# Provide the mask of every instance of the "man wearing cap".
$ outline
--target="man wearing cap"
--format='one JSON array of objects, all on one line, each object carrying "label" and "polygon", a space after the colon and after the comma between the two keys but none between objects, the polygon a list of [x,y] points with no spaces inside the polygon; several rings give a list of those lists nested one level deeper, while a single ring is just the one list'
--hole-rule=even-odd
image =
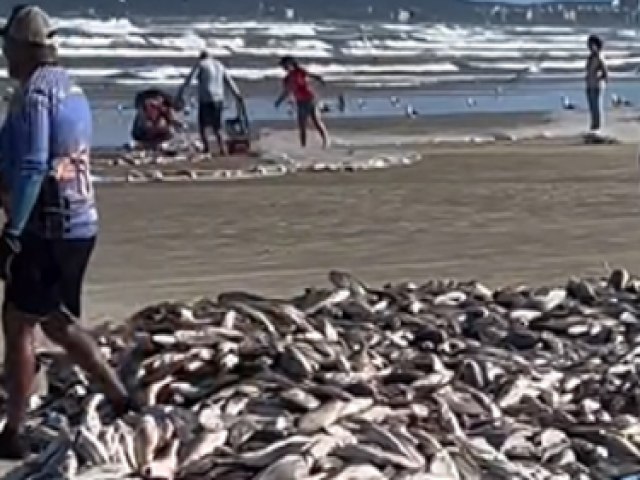
[{"label": "man wearing cap", "polygon": [[90,106],[82,91],[57,63],[56,33],[46,13],[36,6],[22,5],[14,9],[0,35],[10,77],[19,83],[0,134],[0,175],[9,200],[7,221],[0,235],[0,279],[5,281],[3,312],[3,326],[5,337],[5,362],[8,397],[6,425],[0,435],[0,458],[22,458],[26,453],[19,436],[35,374],[34,328],[38,324],[50,339],[64,348],[73,362],[85,369],[102,386],[117,413],[126,410],[131,404],[126,390],[92,339],[76,322],[81,312],[80,299],[84,273],[93,250],[98,229],[98,217],[89,167],[92,127]]}]

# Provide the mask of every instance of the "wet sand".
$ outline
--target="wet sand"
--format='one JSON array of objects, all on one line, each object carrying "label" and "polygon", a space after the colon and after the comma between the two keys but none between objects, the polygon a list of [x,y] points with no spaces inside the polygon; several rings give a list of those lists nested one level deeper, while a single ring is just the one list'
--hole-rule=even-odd
[{"label": "wet sand", "polygon": [[524,144],[475,146],[429,147],[424,160],[414,166],[354,174],[300,174],[274,179],[225,183],[121,186],[107,185],[98,188],[102,219],[102,232],[86,290],[87,315],[93,319],[106,316],[117,319],[150,302],[169,299],[187,299],[231,289],[249,289],[275,295],[288,295],[308,285],[322,285],[329,268],[348,269],[370,282],[406,279],[419,281],[434,276],[479,278],[495,284],[529,281],[564,281],[567,275],[602,271],[604,261],[637,270],[640,262],[640,197],[634,145],[590,146],[531,143]]}]

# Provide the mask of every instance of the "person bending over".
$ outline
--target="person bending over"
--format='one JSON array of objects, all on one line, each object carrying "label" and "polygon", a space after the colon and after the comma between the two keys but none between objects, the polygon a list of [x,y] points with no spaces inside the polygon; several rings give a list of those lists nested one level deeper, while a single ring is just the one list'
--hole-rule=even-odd
[{"label": "person bending over", "polygon": [[210,149],[207,134],[208,127],[212,129],[218,143],[220,154],[224,156],[227,152],[222,136],[222,119],[224,107],[225,91],[229,90],[235,99],[239,110],[244,107],[244,102],[239,89],[228,71],[222,63],[210,55],[207,51],[203,51],[178,93],[177,98],[180,105],[184,104],[184,92],[196,77],[198,85],[198,123],[204,153],[209,153]]}]

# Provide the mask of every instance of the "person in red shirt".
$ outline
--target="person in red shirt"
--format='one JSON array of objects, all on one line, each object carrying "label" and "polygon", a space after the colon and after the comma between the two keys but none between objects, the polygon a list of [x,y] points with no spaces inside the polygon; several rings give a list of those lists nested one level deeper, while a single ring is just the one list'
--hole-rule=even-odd
[{"label": "person in red shirt", "polygon": [[329,141],[327,130],[321,118],[319,109],[317,108],[316,95],[312,89],[310,84],[310,80],[314,80],[324,85],[324,80],[319,76],[308,72],[298,64],[295,58],[289,56],[285,56],[280,60],[279,65],[285,70],[286,74],[283,83],[283,92],[278,98],[275,103],[276,109],[290,96],[294,98],[297,108],[297,116],[301,146],[305,148],[307,141],[307,123],[310,118],[321,137],[324,149],[328,147]]}]

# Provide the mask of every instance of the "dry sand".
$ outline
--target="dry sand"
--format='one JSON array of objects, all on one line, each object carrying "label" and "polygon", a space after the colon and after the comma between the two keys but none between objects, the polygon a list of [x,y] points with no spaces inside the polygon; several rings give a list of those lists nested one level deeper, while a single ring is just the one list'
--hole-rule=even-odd
[{"label": "dry sand", "polygon": [[432,276],[478,277],[494,283],[525,281],[562,281],[569,273],[598,272],[605,261],[637,269],[640,258],[640,197],[634,145],[584,146],[537,143],[520,145],[431,147],[424,160],[415,166],[356,174],[302,174],[278,179],[219,184],[119,186],[103,186],[99,191],[103,230],[85,291],[89,317],[111,316],[118,318],[151,301],[215,294],[227,289],[250,289],[272,294],[289,294],[307,285],[325,283],[325,272],[331,268],[349,269],[371,282],[402,279],[422,280]]},{"label": "dry sand", "polygon": [[[312,148],[304,155],[325,162],[392,149],[401,154],[418,150],[425,158],[413,166],[358,173],[302,173],[271,179],[189,184],[98,185],[102,229],[85,290],[86,322],[106,318],[119,320],[150,302],[212,294],[231,289],[249,289],[275,295],[288,295],[308,285],[324,284],[326,271],[332,268],[348,269],[372,282],[406,279],[419,281],[434,276],[476,277],[497,284],[521,281],[563,281],[569,273],[600,272],[604,261],[636,268],[640,258],[640,197],[635,144],[631,143],[636,126],[631,113],[610,122],[611,128],[628,143],[619,145],[585,146],[577,136],[583,115],[546,117],[522,114],[515,116],[472,116],[345,126],[333,129],[339,142],[352,145],[325,151]],[[488,144],[439,144],[433,139],[504,133],[532,138],[550,130],[562,138]],[[294,132],[276,131],[265,137],[263,151],[284,151],[294,157],[300,154]],[[227,169],[236,159],[228,159],[222,165]]]}]

